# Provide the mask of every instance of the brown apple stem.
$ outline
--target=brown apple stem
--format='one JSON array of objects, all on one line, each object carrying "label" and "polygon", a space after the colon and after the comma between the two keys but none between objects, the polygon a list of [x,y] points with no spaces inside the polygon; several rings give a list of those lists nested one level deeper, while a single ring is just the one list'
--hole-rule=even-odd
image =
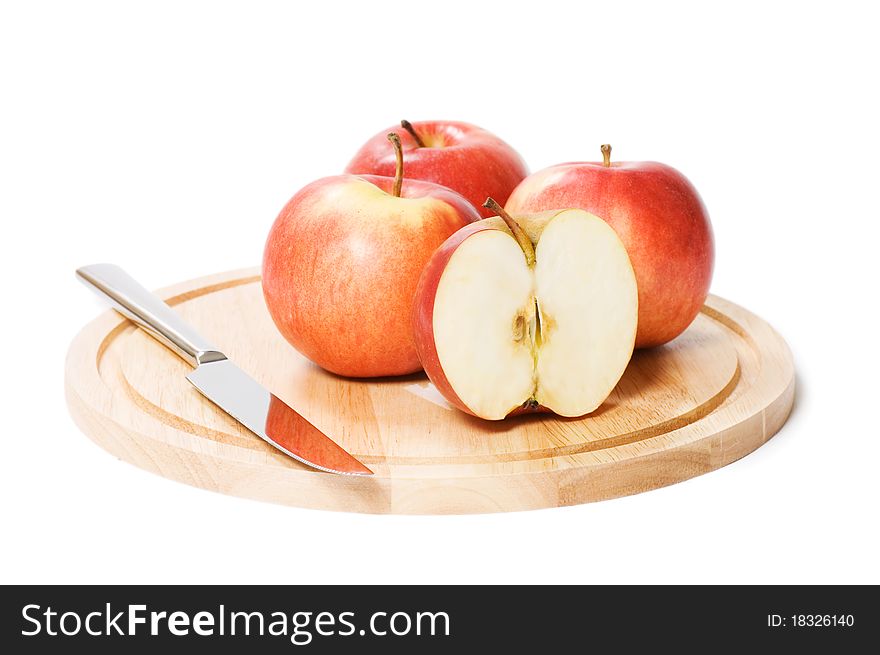
[{"label": "brown apple stem", "polygon": [[482,206],[496,213],[505,223],[511,231],[522,250],[529,266],[534,265],[536,258],[533,244],[520,225],[492,198],[488,198]]},{"label": "brown apple stem", "polygon": [[396,165],[394,181],[392,191],[393,196],[400,197],[402,188],[403,178],[403,155],[402,146],[399,135],[393,132],[387,135],[388,140],[391,142],[394,148],[396,157]]},{"label": "brown apple stem", "polygon": [[611,167],[611,162],[610,158],[611,154],[611,144],[605,144],[601,146],[601,150],[603,157],[603,167]]},{"label": "brown apple stem", "polygon": [[402,128],[406,130],[412,137],[415,141],[419,148],[426,147],[424,142],[415,130],[413,126],[409,121],[405,120],[401,120],[400,124]]}]

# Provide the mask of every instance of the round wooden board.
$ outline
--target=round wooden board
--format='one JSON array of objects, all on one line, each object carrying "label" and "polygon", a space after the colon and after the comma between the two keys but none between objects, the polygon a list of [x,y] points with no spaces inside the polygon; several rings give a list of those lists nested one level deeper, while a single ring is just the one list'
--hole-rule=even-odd
[{"label": "round wooden board", "polygon": [[317,368],[292,349],[276,331],[263,302],[257,268],[220,274],[179,284],[159,294],[243,369],[376,471],[372,477],[340,476],[312,471],[274,450],[202,397],[186,380],[187,364],[111,310],[84,328],[71,344],[66,363],[66,392],[70,410],[79,427],[101,447],[136,466],[185,483],[223,493],[303,507],[372,513],[427,514],[511,511],[570,505],[647,491],[715,470],[752,452],[778,431],[787,418],[794,399],[794,371],[791,355],[783,339],[764,321],[731,302],[712,296],[688,331],[666,346],[636,353],[617,389],[594,414],[577,420],[536,414],[490,423],[450,409],[424,375],[364,381],[340,378]]}]

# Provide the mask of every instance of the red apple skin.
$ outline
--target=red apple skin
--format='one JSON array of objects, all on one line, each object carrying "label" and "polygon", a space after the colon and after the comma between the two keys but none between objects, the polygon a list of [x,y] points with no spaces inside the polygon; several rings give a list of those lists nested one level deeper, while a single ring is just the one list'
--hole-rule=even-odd
[{"label": "red apple skin", "polygon": [[476,207],[483,217],[494,216],[491,211],[481,206],[489,196],[503,205],[512,191],[528,174],[528,168],[518,153],[508,144],[484,129],[464,122],[446,121],[423,121],[414,123],[413,127],[427,147],[420,147],[409,133],[398,125],[379,132],[360,149],[345,169],[346,173],[394,176],[396,162],[395,152],[387,138],[388,132],[395,132],[400,136],[404,152],[407,178],[430,181],[457,191]]},{"label": "red apple skin", "polygon": [[[435,251],[422,272],[415,295],[412,318],[416,348],[423,368],[431,381],[446,400],[455,407],[468,414],[475,416],[473,412],[460,398],[453,389],[444,372],[436,348],[433,327],[434,302],[441,277],[450,259],[460,245],[469,238],[482,231],[495,229],[508,232],[505,228],[500,227],[497,222],[485,220],[465,226],[452,235]],[[525,405],[527,399],[523,399],[524,404],[511,411],[508,416],[539,412],[552,412],[542,405]]]},{"label": "red apple skin", "polygon": [[563,208],[580,208],[602,218],[615,230],[628,252],[637,280],[639,309],[636,348],[656,346],[672,340],[689,326],[700,310],[708,294],[714,263],[714,241],[708,213],[695,188],[681,173],[669,166],[654,162],[612,162],[608,168],[600,162],[572,162],[558,165],[536,172],[521,182],[508,199],[505,209],[514,215]]},{"label": "red apple skin", "polygon": [[320,179],[301,189],[284,207],[270,230],[263,256],[262,283],[265,302],[279,331],[297,350],[323,368],[337,374],[354,377],[373,377],[409,374],[421,369],[412,334],[411,318],[414,294],[422,269],[437,247],[459,228],[481,218],[475,208],[457,193],[432,183],[406,179],[399,199],[390,194],[393,178],[344,175]]}]

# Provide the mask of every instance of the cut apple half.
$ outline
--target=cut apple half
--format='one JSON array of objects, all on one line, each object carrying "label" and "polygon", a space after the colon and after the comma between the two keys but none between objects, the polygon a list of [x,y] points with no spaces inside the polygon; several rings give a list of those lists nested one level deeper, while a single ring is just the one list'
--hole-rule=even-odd
[{"label": "cut apple half", "polygon": [[571,209],[518,217],[489,218],[456,231],[436,252],[423,272],[417,293],[415,323],[416,346],[427,374],[447,400],[461,409],[482,418],[495,420],[524,411],[551,411],[563,416],[580,416],[596,410],[616,386],[632,355],[637,325],[638,303],[635,277],[626,250],[614,231],[604,221],[582,210]]}]

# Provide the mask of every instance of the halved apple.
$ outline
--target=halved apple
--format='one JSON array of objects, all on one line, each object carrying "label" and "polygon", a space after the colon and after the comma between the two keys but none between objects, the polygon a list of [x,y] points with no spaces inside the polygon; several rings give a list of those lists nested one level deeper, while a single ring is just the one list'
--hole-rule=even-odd
[{"label": "halved apple", "polygon": [[616,386],[632,355],[637,327],[638,305],[635,276],[627,253],[616,233],[602,220],[582,210],[569,209],[512,217],[490,200],[486,204],[500,214],[462,228],[441,244],[423,271],[416,294],[414,318],[416,345],[423,367],[437,388],[451,404],[475,416],[494,420],[525,411],[551,411],[563,416],[580,416],[596,410]]}]

